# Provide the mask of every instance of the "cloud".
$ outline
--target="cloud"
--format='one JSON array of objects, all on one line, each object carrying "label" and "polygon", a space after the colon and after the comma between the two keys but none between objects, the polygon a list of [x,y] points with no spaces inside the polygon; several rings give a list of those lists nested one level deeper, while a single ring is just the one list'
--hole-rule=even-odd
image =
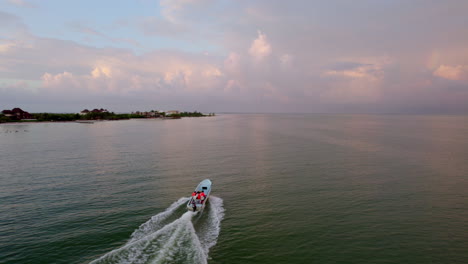
[{"label": "cloud", "polygon": [[103,38],[108,38],[107,35],[92,28],[84,25],[78,22],[71,22],[73,23],[69,23],[69,27],[73,30],[80,33],[97,36]]},{"label": "cloud", "polygon": [[175,24],[179,24],[183,23],[186,18],[186,14],[189,13],[190,9],[195,9],[199,6],[204,7],[210,0],[160,0],[161,13],[165,20]]},{"label": "cloud", "polygon": [[387,57],[363,57],[344,60],[336,63],[330,69],[323,72],[322,76],[326,81],[325,89],[321,95],[322,99],[328,102],[337,103],[375,103],[381,100],[384,88],[385,69],[393,61]]},{"label": "cloud", "polygon": [[330,69],[323,72],[322,76],[329,77],[345,78],[354,79],[370,79],[375,80],[383,78],[385,72],[385,68],[393,64],[393,59],[387,56],[376,56],[374,57],[363,57],[341,58],[336,62],[330,66]]},{"label": "cloud", "polygon": [[[75,57],[68,61],[68,70],[60,72],[53,72],[54,67],[42,66],[33,70],[42,77],[42,89],[66,94],[104,95],[108,93],[119,96],[125,96],[136,93],[147,93],[148,97],[159,98],[170,97],[183,94],[187,95],[210,91],[212,93],[222,88],[225,78],[223,71],[216,63],[211,62],[204,56],[191,56],[185,53],[175,52],[171,53],[159,52],[148,53],[141,55],[135,55],[131,53],[124,53],[119,50],[108,51],[106,55],[102,54],[98,57]],[[83,52],[81,46],[65,45],[60,46],[71,54]],[[50,46],[51,51],[59,43],[55,43]],[[48,68],[52,71],[41,72],[43,68]]]},{"label": "cloud", "polygon": [[29,32],[28,31],[27,27],[18,16],[6,12],[0,11],[0,25],[2,25],[0,28],[0,33],[2,37],[8,37],[13,38],[24,37],[24,35]]},{"label": "cloud", "polygon": [[81,33],[90,36],[96,37],[115,43],[123,43],[139,47],[142,45],[137,41],[133,39],[125,38],[114,38],[95,29],[78,22],[72,22],[68,24],[68,27],[72,29],[73,31]]},{"label": "cloud", "polygon": [[293,56],[289,54],[284,54],[279,57],[279,60],[282,66],[288,68],[292,67],[293,60]]},{"label": "cloud", "polygon": [[356,79],[361,78],[374,79],[378,79],[382,73],[381,69],[379,66],[373,65],[362,65],[362,66],[351,68],[353,69],[335,70],[330,70],[325,72],[324,75],[327,76],[342,77]]},{"label": "cloud", "polygon": [[136,25],[137,30],[142,32],[144,36],[149,42],[161,44],[171,49],[177,48],[187,50],[207,51],[211,52],[215,51],[219,51],[219,45],[213,39],[220,39],[224,32],[222,27],[217,19],[219,19],[221,15],[219,11],[224,5],[222,1],[206,0],[164,0],[159,2],[159,13],[150,16],[139,18],[132,24]]},{"label": "cloud", "polygon": [[5,53],[16,46],[16,43],[12,41],[0,41],[0,53]]},{"label": "cloud", "polygon": [[36,8],[37,6],[34,4],[24,0],[7,0],[7,2],[13,5],[20,7],[32,8]]},{"label": "cloud", "polygon": [[66,85],[70,85],[71,82],[74,82],[74,77],[72,73],[68,72],[62,72],[64,73],[55,74],[55,75],[48,73],[44,73],[41,78],[43,82],[43,86],[49,88],[61,88],[65,86]]},{"label": "cloud", "polygon": [[249,53],[253,58],[257,60],[261,60],[269,56],[272,52],[272,48],[270,44],[267,39],[267,36],[260,31],[258,31],[258,36],[252,43],[249,50]]},{"label": "cloud", "polygon": [[329,71],[325,72],[325,75],[332,76],[337,76],[353,78],[360,78],[371,77],[373,76],[368,74],[366,69],[364,68],[359,68],[354,70],[350,70],[336,71],[337,70]]},{"label": "cloud", "polygon": [[241,70],[241,59],[240,55],[234,52],[231,52],[227,57],[224,62],[224,66],[226,70],[230,73],[234,75],[239,74]]},{"label": "cloud", "polygon": [[91,73],[91,76],[95,79],[102,77],[107,78],[113,77],[112,76],[112,71],[110,68],[110,67],[103,66],[97,67],[95,67]]},{"label": "cloud", "polygon": [[468,80],[468,66],[464,65],[458,65],[454,66],[448,65],[440,65],[433,73],[433,75],[442,78],[450,80]]}]

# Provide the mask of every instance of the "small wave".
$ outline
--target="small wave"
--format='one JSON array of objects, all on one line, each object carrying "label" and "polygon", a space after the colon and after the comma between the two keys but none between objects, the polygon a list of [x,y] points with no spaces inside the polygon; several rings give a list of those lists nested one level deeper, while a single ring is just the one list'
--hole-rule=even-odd
[{"label": "small wave", "polygon": [[175,213],[178,209],[188,201],[188,198],[184,197],[175,202],[163,212],[159,213],[143,224],[138,229],[133,232],[129,241],[122,247],[114,250],[91,262],[91,264],[112,263],[207,263],[209,249],[216,244],[220,229],[220,223],[224,216],[223,202],[221,198],[211,196],[203,214],[197,223],[197,229],[196,231],[191,219],[197,214],[189,211],[184,213],[181,217],[169,223],[165,224]]}]

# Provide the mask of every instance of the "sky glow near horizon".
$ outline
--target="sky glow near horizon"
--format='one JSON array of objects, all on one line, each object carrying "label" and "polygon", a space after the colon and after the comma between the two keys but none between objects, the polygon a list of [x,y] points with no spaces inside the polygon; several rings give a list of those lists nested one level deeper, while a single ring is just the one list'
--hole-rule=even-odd
[{"label": "sky glow near horizon", "polygon": [[390,0],[328,1],[302,0],[290,1],[272,0],[238,1],[216,0],[113,0],[90,1],[28,0],[0,0],[0,109],[19,107],[31,112],[77,112],[85,108],[105,108],[116,112],[177,109],[188,111],[218,112],[383,113],[468,113],[468,1],[460,0]]}]

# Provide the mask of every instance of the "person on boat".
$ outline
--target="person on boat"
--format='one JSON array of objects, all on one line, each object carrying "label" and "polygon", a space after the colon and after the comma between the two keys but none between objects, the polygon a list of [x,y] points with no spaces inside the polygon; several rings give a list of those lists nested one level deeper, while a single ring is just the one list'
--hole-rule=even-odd
[{"label": "person on boat", "polygon": [[197,201],[198,203],[201,199],[201,192],[199,191],[197,191],[197,194],[195,198]]},{"label": "person on boat", "polygon": [[192,204],[193,212],[196,212],[197,207],[196,206],[195,200],[192,200]]},{"label": "person on boat", "polygon": [[203,205],[204,200],[206,199],[206,195],[203,190],[201,192],[197,197],[201,202]]},{"label": "person on boat", "polygon": [[191,196],[192,196],[192,199],[191,200],[194,205],[196,203],[196,199],[197,193],[198,192],[194,191]]},{"label": "person on boat", "polygon": [[194,203],[199,203],[199,197],[198,199],[199,193],[199,191],[194,191],[192,194],[192,198],[194,199],[192,199]]}]

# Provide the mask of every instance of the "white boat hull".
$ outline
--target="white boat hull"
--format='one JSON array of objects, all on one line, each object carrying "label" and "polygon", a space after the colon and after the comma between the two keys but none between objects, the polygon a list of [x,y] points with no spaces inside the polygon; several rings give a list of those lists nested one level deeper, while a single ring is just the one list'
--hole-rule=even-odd
[{"label": "white boat hull", "polygon": [[202,201],[194,198],[196,197],[191,197],[188,202],[187,205],[187,209],[190,211],[198,212],[203,210],[209,198],[209,196],[211,192],[212,183],[210,179],[206,179],[199,183],[200,184],[196,187],[195,191],[204,191],[204,192],[206,196],[204,200]]}]

